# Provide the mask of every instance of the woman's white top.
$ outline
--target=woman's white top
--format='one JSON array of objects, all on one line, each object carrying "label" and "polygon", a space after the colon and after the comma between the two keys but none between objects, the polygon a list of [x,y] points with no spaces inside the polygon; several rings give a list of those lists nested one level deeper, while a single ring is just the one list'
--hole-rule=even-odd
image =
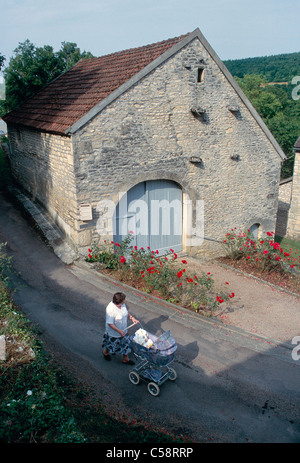
[{"label": "woman's white top", "polygon": [[109,324],[113,324],[119,329],[125,331],[128,325],[128,311],[126,307],[125,303],[119,308],[111,301],[106,308],[106,332],[109,336],[114,337],[122,337],[119,333],[110,327]]}]

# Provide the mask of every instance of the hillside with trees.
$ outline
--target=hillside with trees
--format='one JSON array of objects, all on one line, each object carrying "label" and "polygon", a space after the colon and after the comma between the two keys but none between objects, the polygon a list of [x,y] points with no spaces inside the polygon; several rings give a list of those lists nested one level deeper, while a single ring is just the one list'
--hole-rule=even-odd
[{"label": "hillside with trees", "polygon": [[[273,134],[285,153],[288,159],[283,163],[281,177],[286,178],[293,174],[293,168],[294,158],[293,147],[300,134],[300,52],[297,53],[285,54],[253,58],[223,61],[224,63],[236,80]],[[295,77],[299,76],[299,80]]]},{"label": "hillside with trees", "polygon": [[252,74],[263,75],[268,82],[291,82],[292,78],[297,75],[300,75],[300,52],[295,53],[274,55],[268,56],[231,60],[224,61],[224,63],[231,73],[233,75],[241,78],[246,74]]}]

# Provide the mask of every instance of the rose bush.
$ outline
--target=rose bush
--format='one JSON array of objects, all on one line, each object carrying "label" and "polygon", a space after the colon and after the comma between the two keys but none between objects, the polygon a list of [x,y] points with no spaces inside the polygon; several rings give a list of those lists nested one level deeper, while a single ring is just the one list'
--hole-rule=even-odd
[{"label": "rose bush", "polygon": [[233,260],[247,259],[249,263],[262,273],[267,272],[269,273],[274,272],[283,273],[290,272],[292,269],[299,270],[300,266],[300,258],[299,253],[295,252],[291,249],[288,251],[284,250],[280,243],[276,242],[274,236],[274,232],[267,232],[265,237],[260,239],[255,240],[250,230],[238,232],[237,233],[236,227],[226,234],[225,238],[222,243],[224,249],[228,257]]},{"label": "rose bush", "polygon": [[159,296],[164,298],[170,302],[177,303],[194,311],[211,315],[218,306],[225,301],[234,297],[234,292],[229,295],[224,293],[215,295],[214,282],[210,274],[192,275],[188,275],[186,269],[187,262],[185,259],[179,260],[175,251],[171,248],[168,255],[159,255],[159,251],[155,250],[140,248],[131,244],[133,238],[133,234],[129,234],[122,242],[118,243],[111,241],[104,241],[102,246],[92,245],[86,260],[89,262],[97,262],[101,263],[102,268],[109,269],[114,272],[114,275],[129,284],[133,284],[146,292],[153,292]]}]

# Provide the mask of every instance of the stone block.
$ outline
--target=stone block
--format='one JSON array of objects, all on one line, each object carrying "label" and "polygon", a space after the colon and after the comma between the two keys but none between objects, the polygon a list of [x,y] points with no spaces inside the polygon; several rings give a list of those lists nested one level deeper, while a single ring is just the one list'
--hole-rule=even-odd
[{"label": "stone block", "polygon": [[5,361],[6,359],[6,342],[5,335],[1,335],[0,338],[0,361]]}]

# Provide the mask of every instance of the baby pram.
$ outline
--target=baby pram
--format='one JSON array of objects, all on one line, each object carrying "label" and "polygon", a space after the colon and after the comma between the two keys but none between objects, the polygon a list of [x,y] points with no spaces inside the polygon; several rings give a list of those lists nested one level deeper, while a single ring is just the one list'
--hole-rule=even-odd
[{"label": "baby pram", "polygon": [[148,332],[149,339],[153,342],[152,346],[148,348],[134,341],[134,334],[130,336],[131,347],[134,355],[140,362],[129,372],[129,379],[132,384],[136,385],[140,383],[140,379],[147,381],[148,383],[147,387],[150,394],[154,396],[158,396],[160,392],[160,386],[168,379],[172,381],[176,380],[177,374],[173,368],[169,367],[170,363],[174,360],[177,347],[176,341],[172,336],[170,330],[168,330],[158,337]]}]

